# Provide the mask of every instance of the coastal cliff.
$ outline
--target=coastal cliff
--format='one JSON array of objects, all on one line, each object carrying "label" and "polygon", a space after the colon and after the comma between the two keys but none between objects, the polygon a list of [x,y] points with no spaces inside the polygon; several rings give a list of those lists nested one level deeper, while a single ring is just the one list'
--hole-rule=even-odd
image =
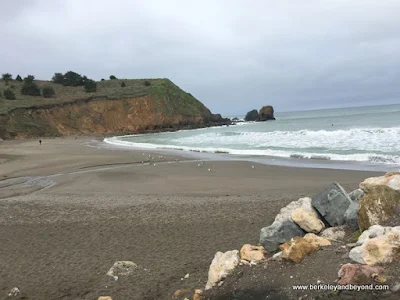
[{"label": "coastal cliff", "polygon": [[[87,95],[86,98],[74,99],[68,101],[55,99],[30,106],[16,107],[0,114],[0,138],[4,139],[80,135],[98,134],[102,135],[117,134],[140,133],[196,128],[229,124],[230,121],[217,114],[212,114],[208,108],[190,94],[183,91],[168,79],[147,80],[152,84],[137,89],[138,80],[125,81],[128,88],[118,88],[119,82],[105,83],[99,82],[105,86],[99,93]],[[133,88],[129,89],[129,85],[136,87],[133,93]],[[17,105],[19,100],[13,100]],[[110,88],[110,84],[117,85]]]}]

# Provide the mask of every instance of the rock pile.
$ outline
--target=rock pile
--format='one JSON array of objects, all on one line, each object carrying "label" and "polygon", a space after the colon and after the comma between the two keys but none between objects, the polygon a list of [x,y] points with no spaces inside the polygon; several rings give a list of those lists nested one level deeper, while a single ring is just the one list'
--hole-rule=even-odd
[{"label": "rock pile", "polygon": [[[282,208],[272,224],[261,229],[260,236],[260,247],[247,244],[241,248],[239,258],[239,251],[218,252],[215,256],[210,267],[206,290],[214,287],[232,271],[241,262],[245,262],[250,265],[266,261],[271,252],[271,260],[285,260],[300,264],[306,255],[312,254],[321,247],[330,246],[332,241],[337,242],[344,241],[346,234],[346,228],[362,233],[355,244],[340,247],[346,249],[352,248],[348,257],[358,264],[346,264],[341,267],[338,274],[338,284],[363,284],[384,282],[383,268],[373,265],[389,263],[395,260],[400,260],[400,226],[380,226],[384,222],[393,218],[400,217],[400,173],[388,173],[384,176],[369,178],[360,184],[360,188],[348,193],[336,182],[331,184],[311,199],[307,197],[294,201]],[[280,249],[282,252],[273,253]]]}]

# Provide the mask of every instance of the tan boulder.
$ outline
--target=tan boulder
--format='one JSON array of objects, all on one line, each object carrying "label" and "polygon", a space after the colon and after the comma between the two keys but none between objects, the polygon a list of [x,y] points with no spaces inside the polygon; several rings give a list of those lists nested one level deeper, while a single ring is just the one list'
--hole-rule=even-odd
[{"label": "tan boulder", "polygon": [[282,259],[293,261],[293,262],[298,263],[302,261],[306,255],[308,255],[314,252],[319,248],[315,245],[310,243],[305,239],[301,237],[294,237],[294,238],[287,242],[281,245],[280,248],[282,252]]},{"label": "tan boulder", "polygon": [[202,296],[201,296],[203,292],[201,289],[196,289],[194,294],[193,296],[193,300],[201,300],[202,298]]},{"label": "tan boulder", "polygon": [[240,256],[242,260],[245,260],[250,262],[253,261],[258,261],[266,259],[266,254],[265,250],[263,246],[255,246],[248,244],[244,244],[246,245],[243,245],[240,251]]},{"label": "tan boulder", "polygon": [[346,235],[346,225],[342,225],[342,226],[331,227],[324,229],[320,235],[320,236],[328,239],[329,240],[336,241],[340,241],[344,239]]},{"label": "tan boulder", "polygon": [[[349,254],[349,258],[361,264],[365,264],[372,265],[390,263],[394,260],[400,260],[400,227],[395,227],[390,231],[388,230],[385,234],[377,237],[363,239],[363,243],[359,246],[352,249]],[[362,238],[360,235],[360,239]]]},{"label": "tan boulder", "polygon": [[376,266],[363,265],[355,264],[344,264],[340,269],[338,273],[339,279],[337,283],[339,285],[345,285],[349,284],[358,285],[372,284],[376,281],[375,278],[383,273],[384,269],[382,267]]},{"label": "tan boulder", "polygon": [[175,291],[173,295],[172,296],[176,298],[191,295],[191,291],[187,289],[180,289],[176,291]]},{"label": "tan boulder", "polygon": [[391,172],[387,173],[383,176],[367,178],[359,185],[361,189],[365,192],[369,192],[373,187],[380,186],[384,185],[392,189],[400,191],[400,172]]},{"label": "tan boulder", "polygon": [[100,300],[112,300],[112,297],[108,296],[101,296],[97,299]]},{"label": "tan boulder", "polygon": [[319,219],[315,211],[311,210],[307,210],[303,208],[297,208],[297,209],[293,211],[291,215],[291,219],[301,228],[307,232],[320,233],[325,227],[324,223]]},{"label": "tan boulder", "polygon": [[208,274],[208,280],[205,289],[207,290],[215,286],[219,282],[230,274],[230,272],[234,270],[236,266],[240,263],[239,252],[238,250],[231,250],[233,251],[228,251],[224,253],[222,252],[217,252],[210,266]]},{"label": "tan boulder", "polygon": [[361,200],[359,205],[358,216],[358,225],[361,231],[368,229],[370,226],[375,225],[381,224],[390,218],[394,214],[399,214],[400,210],[400,192],[393,189],[385,185],[371,186],[368,191]]},{"label": "tan boulder", "polygon": [[327,239],[323,237],[318,236],[313,233],[309,233],[305,235],[304,238],[306,240],[310,243],[318,247],[330,246],[331,244],[331,242]]}]

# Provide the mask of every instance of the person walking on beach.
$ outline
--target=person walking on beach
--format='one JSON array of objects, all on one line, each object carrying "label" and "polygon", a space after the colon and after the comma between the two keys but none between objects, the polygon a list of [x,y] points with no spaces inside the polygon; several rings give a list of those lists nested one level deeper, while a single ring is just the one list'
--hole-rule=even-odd
[{"label": "person walking on beach", "polygon": [[40,139],[39,142],[40,146],[42,142]]}]

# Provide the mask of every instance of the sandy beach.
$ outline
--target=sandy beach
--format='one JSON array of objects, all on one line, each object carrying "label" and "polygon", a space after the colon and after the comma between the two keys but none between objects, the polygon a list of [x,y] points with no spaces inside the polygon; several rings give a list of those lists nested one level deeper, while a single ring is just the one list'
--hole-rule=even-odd
[{"label": "sandy beach", "polygon": [[[18,287],[22,294],[14,299],[96,299],[102,295],[109,295],[116,299],[170,299],[175,290],[183,288],[203,288],[206,282],[209,265],[216,252],[238,249],[245,243],[258,244],[260,228],[271,223],[281,207],[304,196],[313,196],[328,184],[337,181],[348,191],[355,189],[364,178],[383,174],[372,172],[298,168],[271,166],[242,161],[205,161],[204,165],[198,166],[200,162],[176,155],[167,155],[157,151],[127,150],[115,149],[107,146],[97,147],[92,138],[60,138],[56,139],[42,139],[42,146],[37,140],[0,142],[0,299],[8,299],[8,293],[14,287]],[[115,280],[105,275],[114,262],[121,260],[134,261],[139,267],[132,276]],[[181,280],[189,272],[189,278]]]}]

